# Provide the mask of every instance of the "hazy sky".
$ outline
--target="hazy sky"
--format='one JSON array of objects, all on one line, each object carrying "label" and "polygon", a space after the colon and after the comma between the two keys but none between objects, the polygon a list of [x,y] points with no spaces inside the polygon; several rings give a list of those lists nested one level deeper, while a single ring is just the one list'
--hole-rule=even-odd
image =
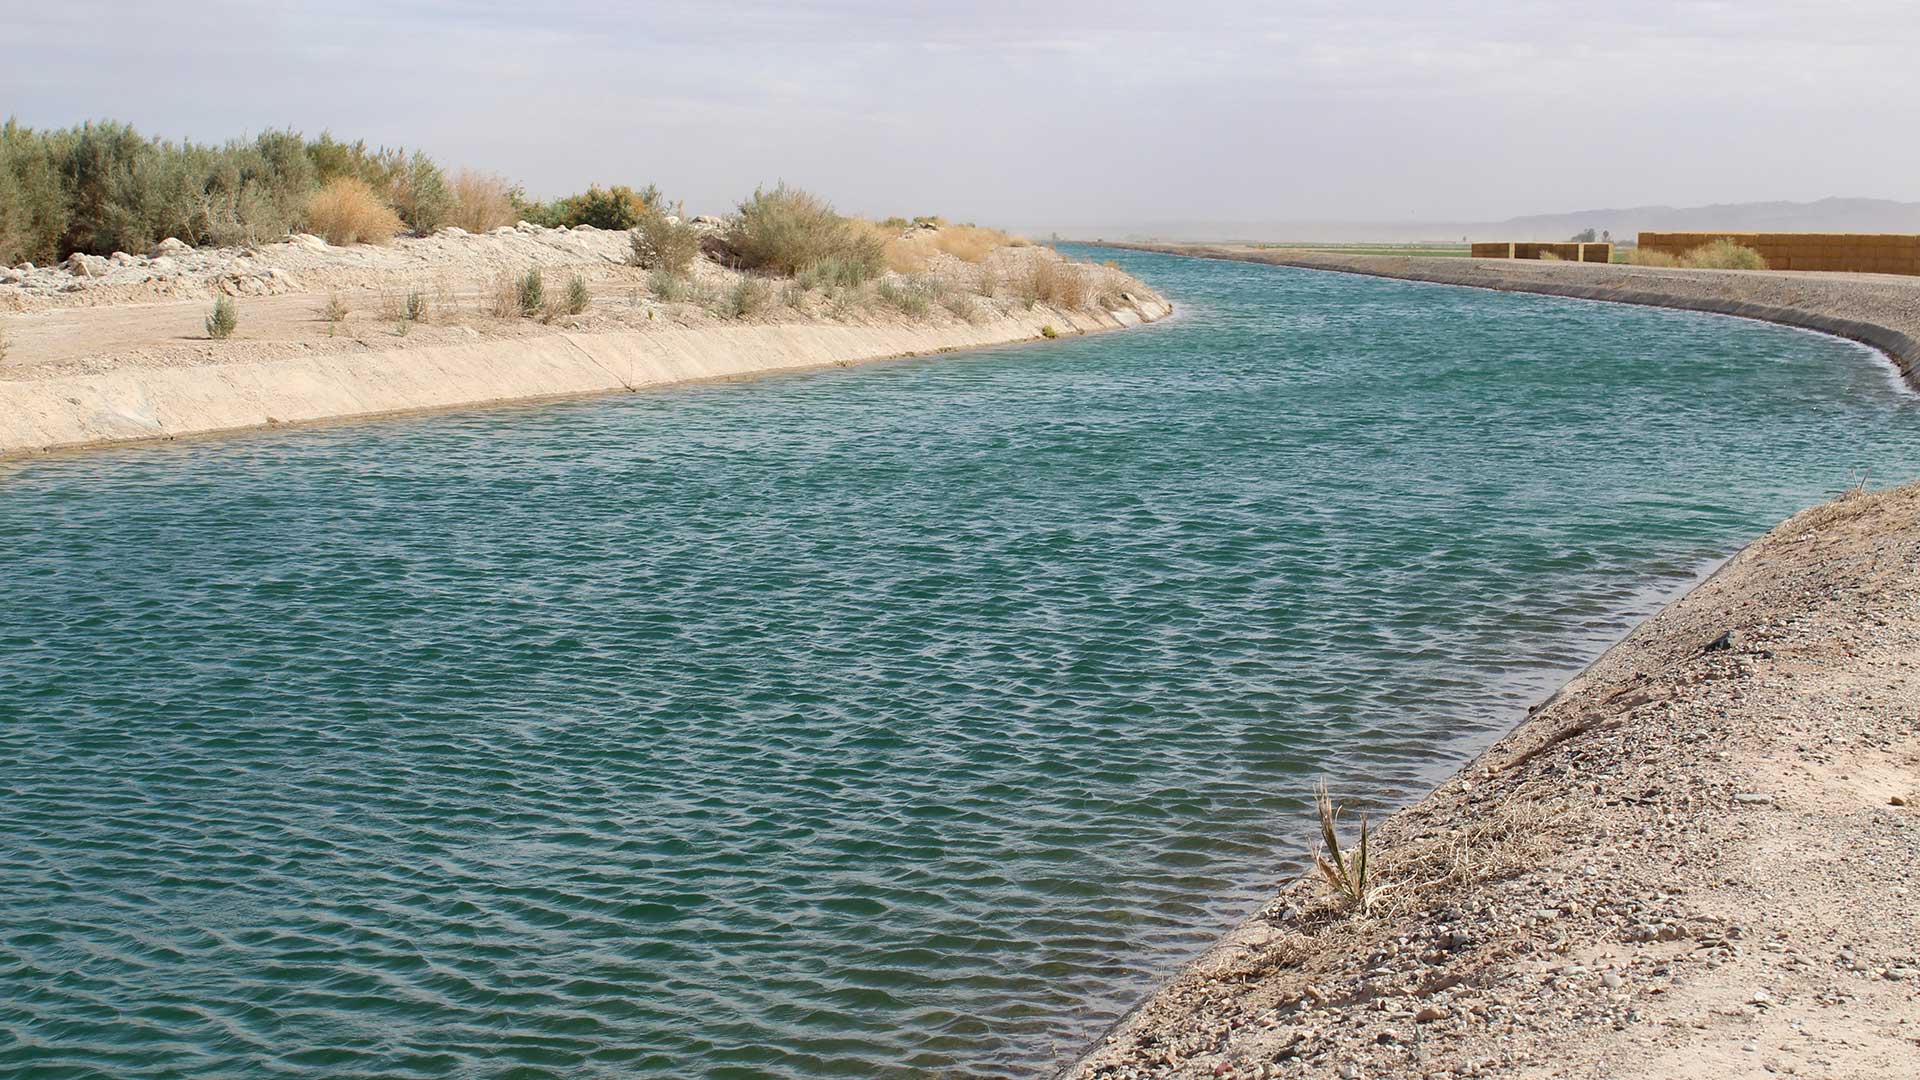
[{"label": "hazy sky", "polygon": [[655,183],[696,210],[721,210],[762,181],[785,179],[828,195],[846,212],[937,213],[1030,229],[1123,228],[1127,223],[1208,220],[1469,220],[1600,206],[1861,195],[1920,200],[1920,9],[1912,0],[1540,3],[1508,0],[1466,4],[1060,0],[1037,2],[588,3],[581,0],[418,0],[410,1],[16,0],[0,18],[0,108],[37,127],[114,117],[156,133],[212,140],[281,126],[425,148],[440,159],[502,173],[544,196],[609,182]]}]

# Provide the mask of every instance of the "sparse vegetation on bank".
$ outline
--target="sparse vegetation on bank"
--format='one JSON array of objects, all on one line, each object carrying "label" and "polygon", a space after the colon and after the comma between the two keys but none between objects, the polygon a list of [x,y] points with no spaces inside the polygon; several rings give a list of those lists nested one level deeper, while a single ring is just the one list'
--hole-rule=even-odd
[{"label": "sparse vegetation on bank", "polygon": [[858,285],[879,275],[885,267],[884,243],[873,231],[836,212],[829,203],[811,194],[782,184],[770,190],[761,188],[741,204],[725,236],[742,268],[769,271],[790,277],[831,267],[837,282]]},{"label": "sparse vegetation on bank", "polygon": [[522,203],[520,216],[531,223],[556,228],[572,228],[582,225],[613,231],[633,229],[648,213],[662,211],[663,201],[660,192],[652,184],[637,190],[622,184],[603,189],[596,185],[582,193],[558,199],[546,204]]},{"label": "sparse vegetation on bank", "polygon": [[237,310],[232,300],[224,296],[216,299],[213,309],[206,318],[205,328],[208,338],[216,340],[223,340],[231,337],[237,326]]},{"label": "sparse vegetation on bank", "polygon": [[1762,270],[1768,269],[1765,260],[1757,251],[1726,239],[1722,239],[1685,252],[1677,256],[1670,253],[1639,248],[1635,248],[1628,252],[1627,261],[1630,265],[1668,268]]},{"label": "sparse vegetation on bank", "polygon": [[664,271],[669,274],[684,274],[700,252],[700,234],[676,216],[671,216],[655,208],[649,208],[636,222],[630,233],[631,263],[645,269]]}]

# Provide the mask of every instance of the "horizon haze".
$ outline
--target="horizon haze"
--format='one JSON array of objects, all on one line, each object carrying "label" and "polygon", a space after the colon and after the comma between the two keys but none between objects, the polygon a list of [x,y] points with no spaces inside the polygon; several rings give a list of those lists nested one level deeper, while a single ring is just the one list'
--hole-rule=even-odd
[{"label": "horizon haze", "polygon": [[[425,149],[442,161],[498,173],[545,197],[597,184],[652,182],[696,211],[722,212],[759,184],[785,180],[820,192],[850,214],[939,214],[1039,232],[1123,233],[1154,222],[1475,222],[1595,206],[1681,205],[1836,197],[1912,198],[1920,144],[1885,136],[1920,121],[1920,24],[1901,3],[1628,3],[1601,13],[1583,5],[1518,2],[1463,6],[1200,3],[1170,25],[1164,6],[1071,1],[1033,10],[1002,2],[944,5],[821,3],[652,4],[618,12],[572,0],[533,9],[501,3],[150,3],[75,0],[14,11],[0,37],[0,92],[19,121],[38,128],[114,118],[161,136],[217,142],[278,127]],[[136,78],[75,78],[96,70],[144,72]],[[155,78],[165,70],[192,70],[193,79]]]}]

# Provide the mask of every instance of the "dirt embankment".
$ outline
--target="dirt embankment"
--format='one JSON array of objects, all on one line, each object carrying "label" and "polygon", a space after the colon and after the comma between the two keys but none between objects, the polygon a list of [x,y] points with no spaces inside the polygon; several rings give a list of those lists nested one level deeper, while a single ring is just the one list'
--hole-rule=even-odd
[{"label": "dirt embankment", "polygon": [[1423,801],[1390,817],[1373,836],[1376,899],[1362,911],[1316,880],[1297,881],[1131,1015],[1066,1074],[1075,1080],[1138,1078],[1580,1078],[1584,1080],[1727,1080],[1781,1075],[1882,1080],[1920,1074],[1920,647],[1920,485],[1843,499],[1795,516],[1736,556],[1717,575],[1648,621],[1536,711],[1521,728]]},{"label": "dirt embankment", "polygon": [[1342,254],[1247,245],[1152,243],[1111,245],[1124,248],[1475,287],[1712,312],[1757,319],[1824,332],[1868,344],[1891,356],[1909,383],[1920,387],[1920,278],[1893,275],[1808,272],[1696,270],[1565,262]]},{"label": "dirt embankment", "polygon": [[[1133,326],[1165,316],[1172,308],[1151,289],[1111,267],[1067,263],[1048,248],[1006,246],[975,262],[937,255],[922,273],[887,275],[862,285],[817,285],[747,275],[702,258],[684,275],[662,276],[628,264],[628,233],[582,227],[567,231],[524,224],[478,236],[450,230],[381,247],[334,248],[311,236],[247,249],[170,249],[106,259],[79,257],[59,267],[7,270],[0,278],[0,455],[333,419],[639,389],[676,382],[855,363]],[[576,277],[588,295],[581,311],[550,304],[532,318],[517,309],[515,278],[537,267],[549,298],[563,297]],[[218,296],[238,306],[238,331],[226,341],[207,338],[205,317]]]}]

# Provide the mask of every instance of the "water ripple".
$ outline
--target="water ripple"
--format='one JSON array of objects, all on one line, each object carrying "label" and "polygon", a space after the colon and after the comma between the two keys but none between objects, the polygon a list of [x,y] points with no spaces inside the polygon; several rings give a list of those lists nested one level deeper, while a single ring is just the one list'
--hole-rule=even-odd
[{"label": "water ripple", "polygon": [[1915,471],[1914,408],[1866,355],[1826,339],[1696,316],[1137,255],[1125,259],[1185,303],[1182,320],[1141,332],[960,357],[605,400],[195,442],[0,465],[0,1072],[85,1076],[951,1077],[1033,1075],[1088,1037],[1296,865],[1313,775],[1386,802],[1417,792],[1705,564],[1864,465],[1890,480]]}]

